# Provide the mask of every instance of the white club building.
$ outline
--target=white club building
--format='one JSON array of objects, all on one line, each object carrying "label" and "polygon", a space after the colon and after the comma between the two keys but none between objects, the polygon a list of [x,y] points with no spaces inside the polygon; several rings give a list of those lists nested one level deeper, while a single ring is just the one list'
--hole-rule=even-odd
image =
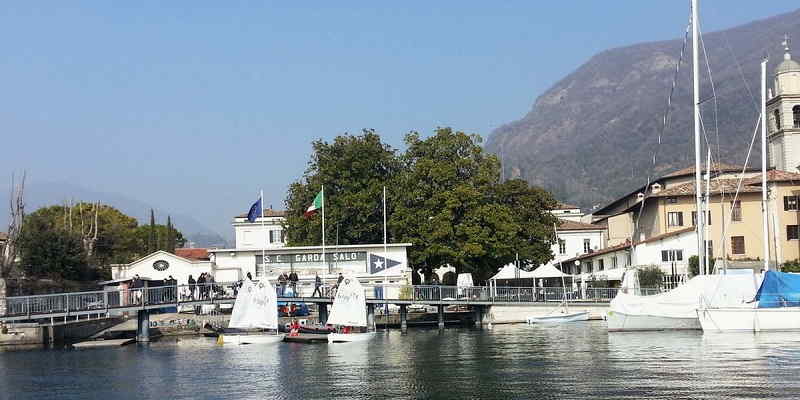
[{"label": "white club building", "polygon": [[[350,245],[338,245],[286,247],[284,237],[285,212],[266,209],[262,217],[253,222],[248,221],[246,215],[234,217],[235,244],[234,248],[194,249],[193,258],[188,256],[188,249],[178,249],[175,254],[159,251],[131,263],[112,267],[112,279],[126,279],[138,274],[141,278],[164,279],[171,275],[181,284],[187,283],[190,274],[196,279],[202,272],[210,273],[217,282],[231,282],[243,279],[249,274],[255,279],[266,278],[274,282],[280,274],[295,272],[299,279],[298,289],[302,295],[311,295],[317,273],[327,285],[335,283],[339,273],[357,277],[364,284],[395,284],[411,282],[411,270],[408,264],[407,249],[412,244],[404,243]],[[207,253],[203,260],[200,250]]]}]

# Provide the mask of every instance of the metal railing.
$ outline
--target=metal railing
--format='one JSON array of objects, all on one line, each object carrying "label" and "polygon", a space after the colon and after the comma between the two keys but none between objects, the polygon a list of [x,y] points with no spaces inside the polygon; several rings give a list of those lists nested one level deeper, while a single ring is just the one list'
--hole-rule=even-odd
[{"label": "metal railing", "polygon": [[[6,312],[4,317],[19,316],[30,316],[94,312],[101,313],[119,309],[142,308],[162,305],[166,307],[184,304],[197,304],[227,302],[235,301],[241,282],[223,282],[202,284],[120,289],[99,291],[12,297],[5,298]],[[412,285],[388,284],[363,284],[367,300],[381,300],[418,303],[523,303],[572,301],[607,302],[617,296],[618,288],[591,288],[576,290],[558,287],[511,287]],[[311,301],[316,298],[328,301],[335,295],[335,287],[326,287],[323,297],[311,298],[313,287],[300,288],[295,297]],[[658,294],[659,289],[641,289],[640,295]]]}]

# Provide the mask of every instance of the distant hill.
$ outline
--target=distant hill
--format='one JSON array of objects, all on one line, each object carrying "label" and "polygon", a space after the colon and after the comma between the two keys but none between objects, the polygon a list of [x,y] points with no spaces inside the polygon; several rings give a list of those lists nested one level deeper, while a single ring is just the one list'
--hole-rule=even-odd
[{"label": "distant hill", "polygon": [[[94,191],[80,186],[66,183],[30,183],[26,185],[25,195],[26,199],[26,212],[30,213],[43,206],[47,206],[61,203],[65,200],[71,199],[87,201],[98,201],[110,205],[135,218],[142,224],[149,223],[150,209],[154,209],[158,223],[166,223],[166,218],[169,214],[173,223],[184,235],[198,247],[228,247],[227,241],[218,233],[210,229],[194,218],[190,216],[163,209],[153,205],[115,193],[107,193]],[[9,193],[5,190],[0,193],[0,232],[6,229],[8,222],[8,215]]]},{"label": "distant hill", "polygon": [[[502,155],[506,176],[518,176],[548,189],[561,201],[577,204],[585,208],[605,203],[643,184],[647,176],[666,104],[666,99],[683,42],[683,38],[676,40],[646,43],[603,51],[564,78],[536,99],[531,111],[521,119],[497,128],[487,140],[486,150]],[[800,39],[800,10],[703,36],[716,87],[719,112],[719,146],[723,162],[741,164],[744,160],[758,113],[760,61],[766,51],[771,57],[770,74],[784,54],[780,43],[785,33]],[[674,95],[670,123],[658,152],[658,172],[664,172],[682,168],[694,162],[691,96],[691,38]],[[704,102],[703,120],[714,148],[716,143],[713,127],[713,101]],[[707,100],[713,95],[703,62],[701,98]],[[760,150],[757,143],[750,160],[759,160]],[[794,45],[794,59],[800,59],[800,46]],[[676,25],[676,33],[684,28]]]}]

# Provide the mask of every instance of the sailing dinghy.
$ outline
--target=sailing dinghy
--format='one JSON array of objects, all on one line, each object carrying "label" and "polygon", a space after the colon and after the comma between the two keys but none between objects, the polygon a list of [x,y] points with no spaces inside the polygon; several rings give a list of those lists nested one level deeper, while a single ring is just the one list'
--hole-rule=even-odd
[{"label": "sailing dinghy", "polygon": [[347,342],[358,342],[368,340],[374,336],[375,332],[352,333],[348,331],[354,327],[367,327],[366,308],[366,300],[364,290],[358,279],[351,277],[346,277],[340,284],[333,302],[327,324],[337,326],[337,332],[328,334],[328,343]]},{"label": "sailing dinghy", "polygon": [[[264,280],[256,283],[246,278],[238,293],[231,316],[228,328],[238,330],[231,333],[221,333],[218,337],[217,344],[252,344],[275,343],[282,341],[284,336],[278,333],[278,323],[277,296],[274,288],[268,281]],[[265,329],[274,330],[274,333],[264,331]]]}]

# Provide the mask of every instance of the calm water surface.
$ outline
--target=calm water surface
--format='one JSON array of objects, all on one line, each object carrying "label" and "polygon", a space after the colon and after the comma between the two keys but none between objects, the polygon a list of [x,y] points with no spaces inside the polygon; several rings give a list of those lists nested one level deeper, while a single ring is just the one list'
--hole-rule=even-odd
[{"label": "calm water surface", "polygon": [[666,398],[739,399],[800,399],[800,335],[777,333],[764,334],[640,333],[607,334],[604,321],[551,326],[507,325],[487,329],[449,328],[444,331],[413,329],[405,336],[396,331],[378,335],[373,342],[357,344],[290,344],[219,347],[211,339],[191,339],[109,349],[0,351],[0,399],[130,399],[139,398],[176,399],[334,399],[456,398],[461,399],[575,399],[594,398],[613,399]]}]

